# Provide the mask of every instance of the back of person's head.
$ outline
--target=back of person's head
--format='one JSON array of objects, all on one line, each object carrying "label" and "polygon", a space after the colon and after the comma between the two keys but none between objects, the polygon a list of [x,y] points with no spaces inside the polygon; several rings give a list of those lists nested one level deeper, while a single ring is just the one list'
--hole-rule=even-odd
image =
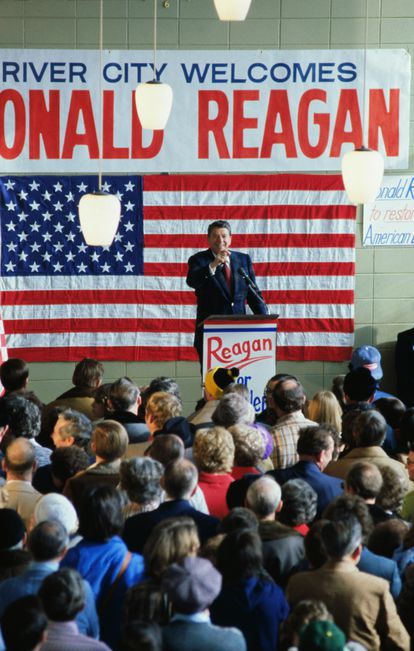
[{"label": "back of person's head", "polygon": [[341,431],[341,425],[342,409],[335,395],[330,391],[318,391],[309,402],[307,409],[309,419],[321,424],[326,423],[335,427],[337,431]]},{"label": "back of person's head", "polygon": [[249,401],[250,395],[250,391],[247,385],[238,382],[234,382],[228,385],[223,392],[223,396],[232,393],[236,393],[242,396],[245,400]]},{"label": "back of person's head", "polygon": [[128,377],[121,377],[112,384],[109,393],[109,398],[114,410],[126,411],[137,405],[137,403],[140,393],[138,386]]},{"label": "back of person's head", "polygon": [[235,447],[234,461],[234,465],[243,467],[256,466],[260,461],[265,453],[266,445],[265,441],[259,430],[251,426],[244,424],[237,424],[229,428],[229,432],[231,433]]},{"label": "back of person's head", "polygon": [[38,597],[34,595],[28,595],[19,598],[11,602],[4,610],[1,620],[1,629],[6,651],[34,651],[44,639],[48,621]]},{"label": "back of person's head", "polygon": [[286,414],[300,411],[304,406],[306,398],[303,386],[298,380],[287,378],[279,382],[274,386],[272,394],[273,403],[274,403],[276,407]]},{"label": "back of person's head", "polygon": [[219,525],[218,530],[219,533],[227,534],[233,531],[243,529],[251,529],[257,532],[259,524],[256,516],[251,509],[243,507],[234,507],[229,512],[222,520]]},{"label": "back of person's head", "polygon": [[328,557],[333,560],[338,561],[343,559],[348,556],[352,555],[357,549],[361,543],[362,539],[362,528],[360,523],[354,515],[349,515],[341,520],[336,520],[326,521],[321,530],[321,535]]},{"label": "back of person's head", "polygon": [[86,469],[90,464],[90,460],[88,455],[85,450],[80,447],[75,445],[71,446],[56,448],[52,453],[50,458],[51,464],[51,473],[53,477],[62,488],[68,479],[72,477],[79,472]]},{"label": "back of person's head", "polygon": [[59,436],[63,439],[73,438],[73,444],[85,449],[90,442],[92,430],[92,422],[86,415],[73,409],[69,408],[63,411],[59,414],[57,423],[60,423]]},{"label": "back of person's head", "polygon": [[326,451],[333,446],[335,442],[332,430],[329,426],[321,425],[317,425],[315,426],[309,426],[300,429],[297,444],[297,451],[299,455],[305,455],[317,458],[322,451]]},{"label": "back of person's head", "polygon": [[98,485],[85,490],[84,497],[80,502],[78,509],[79,521],[79,533],[87,540],[98,542],[105,542],[115,535],[119,535],[122,531],[124,522],[122,510],[124,506],[124,500],[121,493],[114,486]]},{"label": "back of person's head", "polygon": [[34,520],[35,524],[45,521],[59,521],[65,528],[69,536],[76,533],[78,528],[78,519],[76,511],[72,503],[64,496],[58,493],[48,493],[40,498],[36,504],[34,512]]},{"label": "back of person's head", "polygon": [[234,464],[234,456],[235,448],[232,436],[228,430],[223,427],[216,427],[209,429],[202,429],[198,430],[195,436],[193,446],[193,457],[199,471],[210,473],[223,473],[230,472]]},{"label": "back of person's head", "polygon": [[217,560],[218,568],[222,575],[225,583],[237,582],[252,577],[257,576],[261,573],[263,560],[262,551],[262,544],[258,533],[250,529],[240,529],[227,534],[219,546],[217,553]]},{"label": "back of person's head", "polygon": [[301,524],[308,524],[316,518],[318,497],[314,489],[304,479],[290,479],[282,485],[282,498],[283,506],[278,516],[279,521],[289,526],[294,527]]},{"label": "back of person's head", "polygon": [[162,635],[160,626],[155,622],[151,622],[140,620],[132,620],[126,624],[122,631],[121,642],[120,640],[119,651],[163,651]]},{"label": "back of person's head", "polygon": [[[391,518],[391,519],[381,522],[375,526],[369,538],[368,545],[369,549],[375,554],[389,558],[393,558],[393,555],[396,549],[402,545],[404,539],[407,534],[407,526],[405,522],[399,518]],[[414,546],[414,542],[409,546]]]},{"label": "back of person's head", "polygon": [[328,559],[328,556],[322,536],[322,531],[328,520],[320,519],[313,523],[304,539],[305,553],[307,561],[312,569],[320,569]]},{"label": "back of person's head", "polygon": [[367,505],[361,497],[357,495],[343,494],[331,501],[324,511],[323,517],[327,520],[345,521],[350,516],[356,518],[361,526],[364,542],[367,540],[373,529],[373,522]]},{"label": "back of person's head", "polygon": [[30,439],[35,437],[39,434],[41,427],[41,412],[38,406],[34,403],[21,395],[12,393],[5,396],[0,400],[0,410],[7,412],[7,422],[9,426],[7,436],[12,437],[22,437]]},{"label": "back of person's head", "polygon": [[368,410],[361,413],[353,422],[353,433],[355,440],[357,446],[362,447],[380,446],[385,439],[387,426],[384,417],[378,412],[374,410]]},{"label": "back of person's head", "polygon": [[93,399],[92,408],[94,419],[108,417],[113,410],[109,403],[109,395],[112,383],[103,383],[96,388],[93,393]]},{"label": "back of person's head", "polygon": [[180,416],[182,412],[182,404],[180,399],[175,394],[164,391],[158,391],[151,394],[146,403],[145,413],[146,415],[146,419],[149,418],[155,425],[159,429],[161,430],[167,420]]},{"label": "back of person's head", "polygon": [[205,611],[218,595],[221,589],[222,581],[221,575],[207,559],[201,558],[194,556],[188,556],[177,563],[173,563],[165,572],[163,577],[162,586],[170,599],[174,609],[177,613],[192,614]]},{"label": "back of person's head", "polygon": [[204,380],[204,385],[207,395],[214,399],[218,399],[222,396],[225,389],[230,385],[234,384],[235,378],[239,377],[239,369],[235,368],[227,368],[216,366],[216,367],[209,369],[205,375]]},{"label": "back of person's head", "polygon": [[38,594],[48,619],[54,622],[65,622],[72,621],[76,616],[85,606],[85,589],[81,575],[74,569],[68,567],[64,567],[46,577],[43,581]]},{"label": "back of person's head", "polygon": [[301,600],[296,604],[283,624],[281,635],[281,644],[284,649],[292,646],[296,647],[298,643],[300,631],[304,626],[313,621],[333,621],[333,617],[322,600]]},{"label": "back of person's head", "polygon": [[343,389],[344,384],[345,374],[341,374],[333,377],[332,383],[331,390],[337,399],[342,409],[344,409],[345,405],[345,400],[344,387]]},{"label": "back of person's head", "polygon": [[68,533],[62,522],[56,521],[42,521],[33,528],[28,537],[28,548],[32,555],[35,561],[42,562],[55,560],[63,554],[68,544]]},{"label": "back of person's head", "polygon": [[405,496],[408,491],[409,487],[408,477],[406,478],[394,468],[390,466],[383,466],[380,470],[383,482],[375,503],[386,511],[397,513],[401,510]]},{"label": "back of person's head", "polygon": [[383,481],[381,473],[378,467],[374,464],[362,461],[354,464],[349,471],[346,478],[346,485],[354,494],[359,496],[364,499],[376,499],[382,487]]},{"label": "back of person's head", "polygon": [[397,398],[393,397],[383,397],[375,401],[375,407],[384,417],[388,425],[394,429],[398,429],[400,427],[400,423],[405,412],[406,408],[403,402]]},{"label": "back of person's head", "polygon": [[102,363],[97,360],[90,358],[85,358],[76,364],[72,378],[72,383],[78,387],[84,387],[95,388],[101,384],[104,373],[104,368]]},{"label": "back of person's head", "polygon": [[153,502],[159,502],[161,499],[162,490],[160,482],[164,470],[161,463],[149,457],[134,457],[122,460],[120,468],[120,486],[127,494],[130,501],[143,506],[147,505]]},{"label": "back of person's head", "polygon": [[270,476],[261,476],[249,486],[246,495],[246,504],[255,514],[259,520],[275,513],[280,503],[281,497],[281,489],[278,483]]},{"label": "back of person's head", "polygon": [[197,469],[193,463],[186,459],[180,459],[175,462],[170,464],[165,468],[162,480],[162,486],[169,497],[173,499],[189,499],[196,487],[198,479],[198,474]]},{"label": "back of person's head", "polygon": [[5,453],[4,464],[7,472],[12,472],[14,475],[23,477],[32,471],[34,467],[35,457],[35,450],[33,445],[27,438],[19,437],[10,442],[7,447]]},{"label": "back of person's head", "polygon": [[106,420],[98,423],[94,428],[92,434],[92,446],[96,455],[107,462],[111,462],[124,456],[127,450],[129,441],[127,433],[125,429],[119,422],[112,420]]},{"label": "back of person's head", "polygon": [[158,523],[151,532],[145,544],[143,552],[147,574],[153,578],[161,578],[168,566],[172,563],[179,562],[187,556],[197,554],[200,545],[197,528],[193,519],[189,517],[175,517],[166,519]]},{"label": "back of person's head", "polygon": [[181,401],[181,396],[179,386],[177,382],[173,378],[166,376],[158,376],[152,380],[148,386],[146,391],[148,397],[156,392],[166,392],[174,395]]},{"label": "back of person's head", "polygon": [[29,368],[25,360],[18,358],[10,358],[0,365],[0,380],[5,390],[9,392],[23,389],[26,387],[29,375]]},{"label": "back of person's head", "polygon": [[151,458],[161,463],[164,467],[173,462],[183,458],[185,453],[185,450],[183,440],[178,436],[174,434],[162,434],[154,438],[146,453]]},{"label": "back of person's head", "polygon": [[353,402],[365,402],[370,400],[374,394],[377,387],[377,383],[372,376],[369,370],[363,367],[360,367],[350,371],[345,377],[344,382],[344,393],[346,398]]},{"label": "back of person's head", "polygon": [[19,514],[14,509],[6,508],[2,508],[0,511],[0,551],[6,550],[10,550],[18,548],[22,548],[25,538],[25,526],[23,521]]},{"label": "back of person's head", "polygon": [[255,418],[255,414],[253,406],[239,394],[235,393],[230,393],[222,397],[212,415],[212,420],[215,425],[227,428],[239,423],[250,424],[254,422]]}]

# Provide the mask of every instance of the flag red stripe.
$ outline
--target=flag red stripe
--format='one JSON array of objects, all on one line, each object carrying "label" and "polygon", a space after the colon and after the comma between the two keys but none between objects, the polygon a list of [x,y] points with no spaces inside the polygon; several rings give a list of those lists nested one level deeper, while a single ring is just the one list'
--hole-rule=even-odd
[{"label": "flag red stripe", "polygon": [[[320,205],[310,205],[286,204],[284,205],[257,205],[247,206],[245,211],[241,211],[241,206],[235,205],[228,205],[220,206],[220,219],[243,221],[251,221],[254,210],[254,219],[268,220],[273,219],[282,220],[305,220],[309,219],[328,220],[334,219],[355,220],[355,210],[354,206]],[[217,206],[213,205],[203,206],[201,211],[199,205],[171,206],[160,205],[156,206],[148,205],[144,207],[144,215],[146,220],[164,220],[168,221],[181,220],[187,221],[198,220],[206,221],[207,224],[217,219]]]},{"label": "flag red stripe", "polygon": [[352,353],[352,347],[326,346],[322,347],[314,346],[305,346],[301,347],[297,346],[291,346],[287,347],[279,347],[277,350],[277,361],[311,361],[323,359],[324,361],[341,362],[345,362],[350,360]]},{"label": "flag red stripe", "polygon": [[[240,234],[232,236],[232,245],[236,248],[244,247],[249,248],[328,248],[335,248],[344,247],[351,248],[354,246],[355,238],[353,234],[314,234],[292,233],[274,233],[270,234],[256,233],[249,233],[247,234]],[[180,234],[146,234],[144,238],[144,243],[147,248],[177,248],[181,247],[199,249],[205,248],[206,244],[206,238],[205,234],[200,235]]]},{"label": "flag red stripe", "polygon": [[[195,298],[192,291],[175,291],[103,290],[77,290],[69,293],[61,290],[55,291],[46,290],[42,291],[27,291],[18,293],[10,292],[3,292],[2,305],[51,305],[108,303],[121,304],[132,304],[139,303],[155,305],[173,305],[177,304],[188,305],[195,305]],[[353,290],[295,290],[283,291],[273,290],[263,292],[266,302],[274,304],[348,304],[353,303],[354,295]]]},{"label": "flag red stripe", "polygon": [[[317,264],[311,264],[308,262],[289,262],[285,263],[281,262],[254,262],[253,259],[255,273],[256,277],[267,276],[308,276],[312,274],[312,276],[350,276],[354,274],[355,268],[355,263],[351,262],[320,262]],[[171,277],[186,276],[187,272],[187,263],[144,262],[144,270],[146,276],[154,276]]]},{"label": "flag red stripe", "polygon": [[251,190],[287,190],[344,191],[342,177],[338,174],[321,175],[299,174],[255,174],[201,175],[149,175],[144,177],[144,192],[183,191],[196,191],[205,192],[225,190],[238,190],[242,191]]},{"label": "flag red stripe", "polygon": [[[283,332],[334,332],[353,333],[353,319],[290,319],[278,318],[278,331]],[[113,332],[114,324],[113,319],[95,319],[91,318],[79,319],[74,318],[68,319],[58,319],[53,319],[53,332],[57,333],[72,332]],[[46,319],[25,319],[13,320],[3,320],[6,333],[22,334],[37,333],[47,333],[50,329],[51,321]],[[157,319],[157,330],[164,332],[181,332],[190,333],[194,331],[194,319]],[[154,319],[141,319],[121,318],[118,330],[124,332],[138,332],[146,333],[154,331]]]}]

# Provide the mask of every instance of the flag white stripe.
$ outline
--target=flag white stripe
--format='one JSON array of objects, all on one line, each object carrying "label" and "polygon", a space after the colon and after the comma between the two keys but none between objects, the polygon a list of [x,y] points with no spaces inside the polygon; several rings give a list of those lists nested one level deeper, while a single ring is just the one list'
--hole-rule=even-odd
[{"label": "flag white stripe", "polygon": [[352,347],[354,334],[350,333],[333,333],[327,332],[323,333],[317,332],[282,333],[278,331],[277,336],[277,346],[281,347],[292,346],[308,347],[309,346],[331,346]]},{"label": "flag white stripe", "polygon": [[182,191],[144,191],[144,206],[159,206],[163,207],[170,206],[240,206],[245,207],[251,206],[286,205],[303,205],[310,206],[335,205],[350,206],[349,201],[345,191],[305,190],[256,190],[216,191],[207,189],[203,191],[186,190]]},{"label": "flag white stripe", "polygon": [[[3,307],[3,316],[4,320],[47,319],[112,319],[117,318],[122,328],[122,319],[195,319],[196,311],[195,306],[178,305],[174,304],[168,305],[142,304],[72,304],[50,305],[40,310],[39,305],[11,305]],[[269,304],[269,312],[274,313],[279,313],[280,317],[286,319],[305,319],[309,318],[330,319],[346,319],[353,318],[354,310],[353,304],[291,304],[285,305]]]},{"label": "flag white stripe", "polygon": [[[328,290],[353,290],[354,284],[352,276],[255,276],[261,289],[270,290],[305,290],[309,291]],[[138,277],[123,277],[122,282],[122,290],[170,291],[181,291],[194,292],[187,284],[184,277],[152,276]],[[54,277],[53,290],[71,290],[75,289],[90,290],[119,290],[120,279],[116,276],[101,276],[65,277]],[[39,290],[39,282],[38,277],[26,277],[4,276],[0,281],[3,291],[8,292],[23,291],[21,290],[35,291]]]}]

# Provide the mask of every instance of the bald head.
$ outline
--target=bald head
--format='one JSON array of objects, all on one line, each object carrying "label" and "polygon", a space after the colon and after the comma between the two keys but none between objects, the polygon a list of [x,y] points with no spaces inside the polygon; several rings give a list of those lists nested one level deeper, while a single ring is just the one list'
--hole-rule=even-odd
[{"label": "bald head", "polygon": [[304,389],[300,382],[292,378],[288,378],[276,384],[273,390],[272,396],[276,411],[279,415],[293,413],[296,411],[300,411],[304,405],[306,400]]},{"label": "bald head", "polygon": [[35,459],[35,452],[34,447],[28,438],[19,437],[12,441],[8,446],[5,453],[4,463],[4,467],[8,476],[11,472],[14,475],[23,477],[30,476],[33,470]]},{"label": "bald head", "polygon": [[166,468],[162,480],[162,484],[168,496],[173,499],[189,499],[197,484],[198,478],[198,473],[196,468],[192,462],[186,459],[180,459],[170,464]]},{"label": "bald head", "polygon": [[279,485],[274,479],[269,476],[264,476],[253,482],[248,489],[246,496],[246,504],[255,514],[259,520],[273,518],[275,514],[279,509],[281,502],[281,489]]}]

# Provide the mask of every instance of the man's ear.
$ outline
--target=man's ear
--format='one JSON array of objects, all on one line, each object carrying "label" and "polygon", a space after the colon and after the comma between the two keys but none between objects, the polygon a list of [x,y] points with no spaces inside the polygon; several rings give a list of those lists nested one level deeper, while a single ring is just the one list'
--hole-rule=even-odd
[{"label": "man's ear", "polygon": [[278,513],[282,510],[283,506],[283,501],[281,498],[278,504],[275,512]]},{"label": "man's ear", "polygon": [[137,406],[139,407],[142,403],[142,398],[140,394],[137,399]]}]

